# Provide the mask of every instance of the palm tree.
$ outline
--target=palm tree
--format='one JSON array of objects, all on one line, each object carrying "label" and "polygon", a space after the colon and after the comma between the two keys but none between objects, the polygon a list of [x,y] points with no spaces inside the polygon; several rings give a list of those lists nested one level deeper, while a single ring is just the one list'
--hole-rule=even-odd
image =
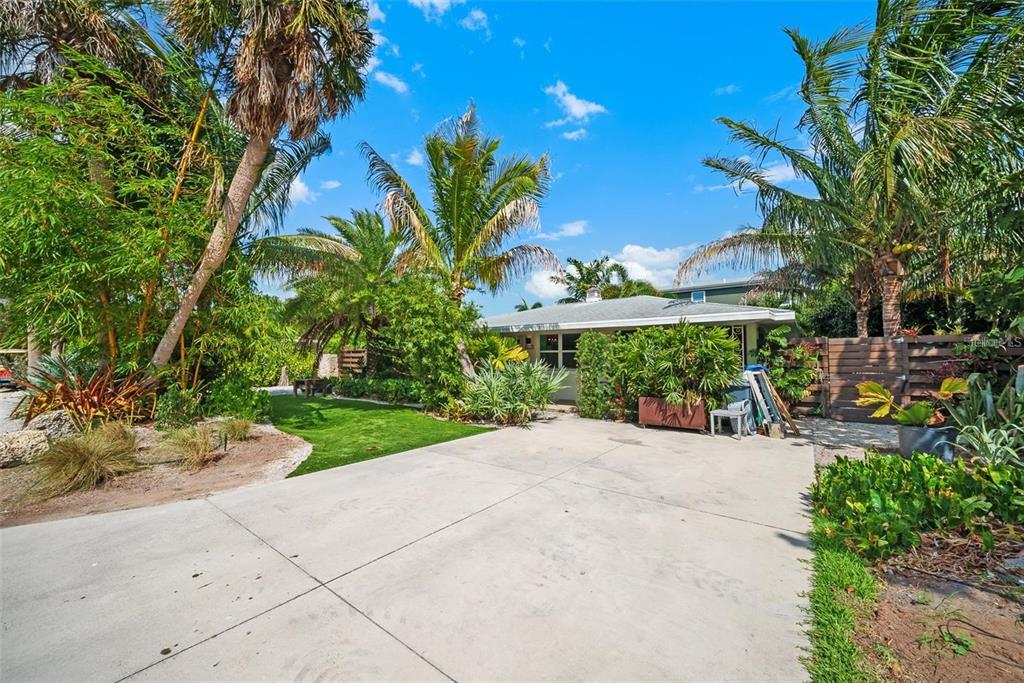
[{"label": "palm tree", "polygon": [[661,293],[653,284],[645,280],[628,278],[624,282],[607,284],[600,288],[600,292],[603,299],[608,299],[625,298],[637,296],[659,296]]},{"label": "palm tree", "polygon": [[381,215],[374,211],[354,211],[351,219],[330,216],[324,217],[333,229],[333,233],[312,229],[301,229],[298,234],[264,238],[254,243],[253,258],[259,272],[272,276],[286,276],[288,287],[297,293],[287,302],[286,315],[305,326],[303,341],[316,349],[318,359],[331,339],[338,337],[339,351],[361,335],[371,336],[378,322],[377,303],[381,290],[394,282],[396,267],[404,245],[401,234],[387,230]]},{"label": "palm tree", "polygon": [[520,303],[515,306],[515,311],[522,312],[543,307],[542,302],[537,301],[530,305],[524,297]]},{"label": "palm tree", "polygon": [[165,0],[169,8],[167,20],[181,40],[201,51],[231,52],[226,62],[233,65],[226,112],[249,139],[222,202],[220,214],[199,264],[151,360],[157,368],[166,365],[192,311],[214,272],[223,264],[273,144],[286,126],[292,140],[301,140],[315,133],[322,121],[347,113],[364,94],[364,67],[372,52],[373,40],[367,25],[366,6],[354,0],[283,0],[271,3],[254,0],[237,0],[212,6],[220,11],[207,11],[191,0]]},{"label": "palm tree", "polygon": [[[1019,116],[1016,129],[1006,125],[1013,106],[1021,106],[1020,74],[1024,64],[1022,9],[992,4],[955,8],[928,0],[882,0],[873,32],[844,30],[816,45],[794,30],[787,31],[806,68],[800,94],[807,107],[798,126],[809,138],[809,150],[799,150],[738,121],[719,119],[752,152],[751,158],[707,158],[704,164],[725,174],[739,190],[754,188],[763,224],[706,245],[680,264],[677,281],[713,265],[798,272],[824,273],[847,284],[858,317],[858,334],[867,335],[867,313],[874,291],[881,292],[884,335],[897,335],[901,328],[900,300],[911,256],[929,254],[915,263],[937,273],[951,264],[941,253],[952,244],[951,233],[978,242],[969,230],[940,230],[943,220],[964,205],[963,179],[977,177],[980,165],[997,177],[991,187],[1001,187],[1021,168]],[[804,195],[775,184],[763,164],[768,155],[781,156],[800,178],[813,184],[815,193]],[[858,88],[850,93],[848,83],[858,75]]]},{"label": "palm tree", "polygon": [[559,303],[569,303],[585,301],[588,289],[594,287],[601,288],[613,284],[617,281],[621,285],[630,279],[625,267],[621,263],[612,262],[608,256],[604,256],[586,263],[574,258],[567,258],[567,267],[563,272],[551,276],[551,281],[556,283],[565,285],[569,291],[569,295],[559,300]]},{"label": "palm tree", "polygon": [[522,243],[506,249],[506,242],[523,229],[538,224],[540,201],[547,191],[549,173],[546,155],[536,160],[520,156],[497,158],[501,139],[486,137],[480,128],[474,105],[464,115],[443,125],[425,138],[428,180],[433,194],[433,207],[429,213],[403,177],[366,142],[361,148],[369,163],[369,182],[384,194],[383,209],[391,224],[406,236],[411,245],[399,262],[399,272],[411,269],[431,273],[442,281],[450,299],[460,305],[467,291],[482,286],[493,292],[538,267],[560,268],[557,257],[545,247]]}]

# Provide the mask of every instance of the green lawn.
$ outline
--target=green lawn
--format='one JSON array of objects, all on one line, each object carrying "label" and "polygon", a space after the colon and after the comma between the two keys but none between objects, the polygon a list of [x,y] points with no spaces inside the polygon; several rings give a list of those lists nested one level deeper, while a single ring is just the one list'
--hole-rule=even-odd
[{"label": "green lawn", "polygon": [[353,463],[416,448],[490,431],[489,428],[443,421],[407,408],[328,398],[310,398],[279,395],[271,397],[272,422],[278,429],[301,437],[313,445],[313,453],[288,476],[294,476]]}]

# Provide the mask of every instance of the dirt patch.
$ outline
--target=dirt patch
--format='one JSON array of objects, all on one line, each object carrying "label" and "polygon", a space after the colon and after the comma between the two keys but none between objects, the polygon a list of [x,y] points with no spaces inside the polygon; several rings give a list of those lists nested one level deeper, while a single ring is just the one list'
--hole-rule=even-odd
[{"label": "dirt patch", "polygon": [[36,467],[31,465],[0,470],[0,527],[149,506],[180,500],[203,497],[211,493],[283,479],[310,454],[311,446],[300,438],[281,432],[269,425],[256,425],[250,439],[229,444],[226,454],[211,466],[196,472],[185,472],[156,443],[154,436],[142,430],[140,461],[148,463],[145,469],[119,477],[96,489],[42,501],[33,495],[32,488],[37,478]]},{"label": "dirt patch", "polygon": [[884,573],[880,577],[885,585],[879,596],[876,608],[858,627],[856,639],[871,668],[882,680],[903,682],[1024,681],[1024,607],[1019,598],[1019,591],[999,594],[954,582],[909,573]]}]

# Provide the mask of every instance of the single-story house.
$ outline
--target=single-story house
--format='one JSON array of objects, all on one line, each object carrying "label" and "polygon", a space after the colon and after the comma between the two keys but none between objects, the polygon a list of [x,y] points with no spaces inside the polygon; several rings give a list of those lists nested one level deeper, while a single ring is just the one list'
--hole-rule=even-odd
[{"label": "single-story house", "polygon": [[655,296],[641,296],[603,300],[592,289],[586,302],[549,306],[485,318],[483,322],[493,331],[512,338],[529,353],[531,360],[540,360],[553,367],[565,368],[569,373],[568,386],[554,397],[559,400],[572,401],[576,398],[575,358],[577,341],[583,332],[593,330],[613,332],[638,329],[642,327],[674,325],[682,321],[728,327],[741,342],[743,357],[747,364],[756,362],[756,352],[761,329],[794,323],[796,314],[791,310],[732,304],[702,303]]}]

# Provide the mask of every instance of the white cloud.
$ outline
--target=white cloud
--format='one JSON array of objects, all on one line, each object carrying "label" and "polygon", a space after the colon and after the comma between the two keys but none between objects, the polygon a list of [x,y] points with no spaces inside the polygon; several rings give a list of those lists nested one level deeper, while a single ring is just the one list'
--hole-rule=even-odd
[{"label": "white cloud", "polygon": [[377,2],[370,0],[368,7],[368,18],[371,22],[375,21],[384,22],[386,21],[386,15],[382,10]]},{"label": "white cloud", "polygon": [[554,97],[558,105],[565,114],[564,118],[546,123],[547,127],[561,126],[570,123],[587,123],[592,115],[606,113],[607,109],[601,104],[583,99],[573,94],[565,83],[560,80],[553,85],[547,87],[543,92]]},{"label": "white cloud", "polygon": [[563,132],[562,137],[568,140],[573,141],[577,141],[582,139],[587,136],[587,129],[583,128],[580,128],[575,130]]},{"label": "white cloud", "polygon": [[484,31],[489,39],[490,37],[489,21],[487,14],[482,10],[478,8],[474,8],[461,20],[460,25],[464,28],[470,31]]},{"label": "white cloud", "polygon": [[765,97],[764,100],[768,102],[775,102],[787,98],[794,99],[798,92],[800,85],[789,85],[772,94]]},{"label": "white cloud", "polygon": [[405,162],[410,165],[415,166],[423,166],[425,160],[423,154],[417,149],[412,149],[406,157]]},{"label": "white cloud", "polygon": [[632,278],[645,280],[649,281],[657,287],[667,287],[672,285],[679,263],[686,255],[694,250],[698,245],[685,245],[660,249],[652,247],[633,244],[626,244],[621,251],[612,257],[615,261],[624,265]]},{"label": "white cloud", "polygon": [[588,220],[578,220],[563,224],[557,231],[551,232],[540,232],[535,235],[538,239],[549,240],[558,240],[564,237],[576,237],[585,233],[588,224]]},{"label": "white cloud", "polygon": [[411,68],[411,72],[419,74],[421,77],[425,78],[426,76],[422,63],[415,63]]},{"label": "white cloud", "polygon": [[734,84],[730,84],[713,89],[716,96],[727,95],[731,95],[736,93],[740,91],[740,87]]},{"label": "white cloud", "polygon": [[337,180],[333,179],[322,181],[319,188],[326,190],[332,190],[337,188],[341,186],[341,182]]},{"label": "white cloud", "polygon": [[534,271],[525,284],[525,290],[529,293],[540,298],[540,299],[549,301],[564,297],[567,293],[566,286],[552,281],[551,277],[555,275],[555,272],[550,270]]},{"label": "white cloud", "polygon": [[423,12],[425,18],[429,20],[438,20],[450,9],[454,6],[464,4],[466,0],[409,0],[409,3]]},{"label": "white cloud", "polygon": [[375,56],[371,55],[367,61],[365,65],[363,70],[364,74],[368,75],[374,72],[381,64],[381,60]]},{"label": "white cloud", "polygon": [[382,71],[374,71],[374,78],[377,82],[382,84],[400,94],[405,94],[408,90],[408,85],[398,77],[392,74]]},{"label": "white cloud", "polygon": [[512,41],[517,47],[522,48],[526,46],[526,40],[521,37],[515,36]]},{"label": "white cloud", "polygon": [[545,51],[550,52],[551,48],[552,40],[553,39],[549,36],[545,42],[543,43],[543,47]]},{"label": "white cloud", "polygon": [[318,198],[319,193],[312,191],[301,178],[301,176],[297,176],[292,182],[289,187],[289,200],[293,203],[311,203]]}]

